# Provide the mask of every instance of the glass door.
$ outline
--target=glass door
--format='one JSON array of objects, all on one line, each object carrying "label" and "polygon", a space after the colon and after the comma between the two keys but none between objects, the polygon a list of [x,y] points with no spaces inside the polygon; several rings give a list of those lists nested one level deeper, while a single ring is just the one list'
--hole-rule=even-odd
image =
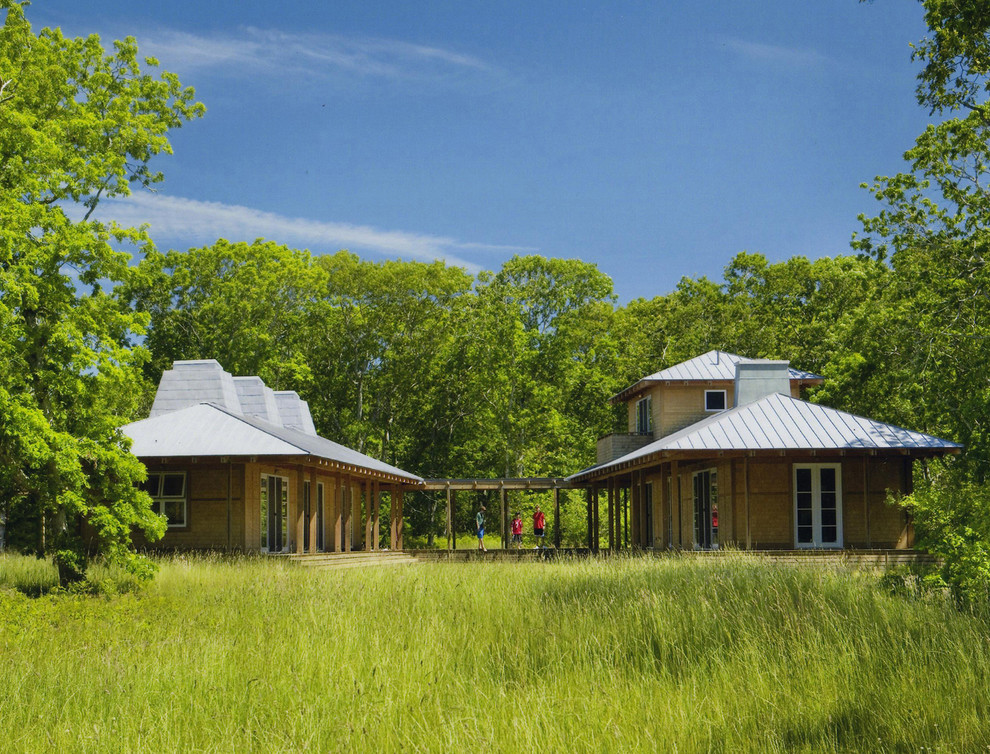
[{"label": "glass door", "polygon": [[271,475],[261,475],[260,502],[261,546],[263,552],[275,553],[288,551],[288,527],[287,523],[288,495],[288,478]]},{"label": "glass door", "polygon": [[717,469],[709,469],[693,474],[695,549],[718,549],[718,502]]},{"label": "glass door", "polygon": [[842,548],[841,495],[841,464],[794,464],[795,543],[798,548]]}]

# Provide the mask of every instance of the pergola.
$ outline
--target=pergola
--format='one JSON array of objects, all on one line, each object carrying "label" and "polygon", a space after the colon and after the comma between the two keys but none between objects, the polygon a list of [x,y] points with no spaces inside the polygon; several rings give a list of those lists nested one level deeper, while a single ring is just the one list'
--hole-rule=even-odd
[{"label": "pergola", "polygon": [[[472,479],[426,479],[421,489],[428,491],[446,491],[446,514],[447,550],[456,550],[455,524],[453,514],[457,491],[498,491],[500,499],[500,524],[502,548],[509,549],[509,509],[507,501],[508,492],[513,490],[530,491],[553,491],[553,503],[554,545],[558,549],[561,544],[560,515],[560,489],[584,489],[588,487],[587,483],[575,483],[563,478],[530,478]],[[588,505],[589,534],[597,529],[595,522],[595,506]]]}]

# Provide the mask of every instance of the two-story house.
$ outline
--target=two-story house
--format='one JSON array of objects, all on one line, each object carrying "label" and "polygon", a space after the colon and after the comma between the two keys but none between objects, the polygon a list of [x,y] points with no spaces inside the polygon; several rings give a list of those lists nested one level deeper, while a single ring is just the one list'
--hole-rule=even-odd
[{"label": "two-story house", "polygon": [[820,376],[791,368],[787,362],[745,358],[720,351],[712,351],[642,379],[612,398],[614,403],[627,405],[629,431],[599,440],[597,465],[570,477],[570,482],[592,489],[591,511],[597,512],[599,495],[606,495],[606,522],[599,524],[597,513],[589,513],[589,527],[596,542],[596,532],[607,532],[610,548],[625,542],[638,547],[712,549],[727,545],[748,549],[837,548],[907,548],[913,545],[913,533],[906,512],[887,502],[888,494],[910,493],[914,459],[960,452],[954,443],[801,400],[801,389],[823,383]]}]

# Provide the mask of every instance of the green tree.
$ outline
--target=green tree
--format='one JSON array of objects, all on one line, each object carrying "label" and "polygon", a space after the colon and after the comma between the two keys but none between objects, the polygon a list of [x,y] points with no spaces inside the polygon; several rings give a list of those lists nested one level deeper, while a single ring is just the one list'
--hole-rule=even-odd
[{"label": "green tree", "polygon": [[133,38],[116,43],[113,53],[105,53],[96,36],[69,39],[56,29],[33,33],[20,3],[0,0],[4,21],[0,35],[0,399],[0,514],[6,517],[12,542],[45,553],[57,551],[64,578],[81,568],[79,523],[84,518],[95,533],[98,548],[112,556],[126,556],[133,526],[153,537],[163,531],[162,519],[151,512],[150,499],[133,486],[145,473],[117,428],[133,411],[143,352],[132,347],[146,320],[119,304],[112,295],[114,286],[128,277],[128,255],[116,249],[126,242],[146,250],[149,241],[143,232],[100,223],[91,217],[101,198],[127,195],[133,186],[147,186],[162,180],[149,166],[154,155],[170,151],[167,132],[204,111],[172,73],[154,77],[141,71]]},{"label": "green tree", "polygon": [[120,289],[121,300],[151,318],[145,343],[151,354],[145,373],[153,385],[175,360],[215,358],[233,374],[261,376],[273,389],[293,389],[308,393],[312,374],[302,355],[306,307],[319,293],[322,278],[309,253],[259,239],[250,244],[220,239],[210,246],[183,251],[147,252],[128,284]]}]

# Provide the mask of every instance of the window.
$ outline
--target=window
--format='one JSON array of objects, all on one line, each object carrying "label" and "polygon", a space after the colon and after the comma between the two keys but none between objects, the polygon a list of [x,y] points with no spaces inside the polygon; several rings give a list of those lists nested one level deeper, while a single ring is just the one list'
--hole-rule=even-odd
[{"label": "window", "polygon": [[648,396],[636,402],[636,433],[641,434],[652,434],[652,398]]},{"label": "window", "polygon": [[708,412],[722,411],[726,409],[726,390],[705,390],[705,410]]},{"label": "window", "polygon": [[158,513],[166,517],[169,528],[178,528],[187,526],[186,472],[150,472],[146,481],[140,487],[150,495],[153,501],[153,509]]}]

